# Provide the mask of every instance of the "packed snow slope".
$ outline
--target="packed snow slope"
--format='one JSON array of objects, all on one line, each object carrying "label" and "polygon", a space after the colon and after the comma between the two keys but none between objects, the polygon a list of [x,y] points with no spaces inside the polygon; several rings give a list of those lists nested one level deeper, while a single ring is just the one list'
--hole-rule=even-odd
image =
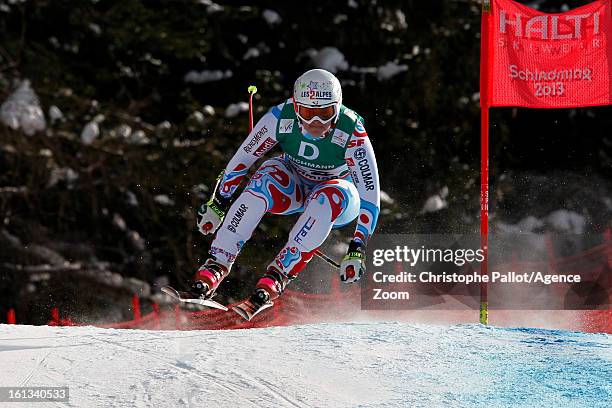
[{"label": "packed snow slope", "polygon": [[112,407],[353,407],[358,406],[371,407],[610,407],[612,397],[612,335],[533,329],[490,328],[478,325],[440,326],[391,323],[325,324],[228,331],[150,331],[103,329],[88,327],[44,327],[0,325],[0,386],[69,386],[70,403],[37,403],[36,406]]}]

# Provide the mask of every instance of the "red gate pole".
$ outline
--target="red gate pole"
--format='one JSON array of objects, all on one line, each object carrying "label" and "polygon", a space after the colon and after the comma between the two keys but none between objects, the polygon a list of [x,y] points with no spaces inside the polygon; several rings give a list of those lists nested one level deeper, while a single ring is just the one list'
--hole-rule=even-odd
[{"label": "red gate pole", "polygon": [[[484,277],[488,275],[488,235],[489,229],[488,220],[489,216],[488,211],[489,181],[489,117],[490,101],[489,101],[491,82],[489,77],[490,73],[490,59],[489,55],[490,39],[490,13],[491,9],[490,0],[482,0],[481,41],[480,84],[481,126],[481,181],[480,204],[480,245],[484,256],[481,265],[480,275]],[[488,285],[484,278],[480,286],[480,311],[479,315],[481,324],[488,324]]]},{"label": "red gate pole", "polygon": [[[488,276],[488,231],[489,227],[488,222],[488,197],[489,183],[488,148],[489,136],[488,132],[489,122],[489,108],[484,108],[482,112],[481,152],[481,193],[480,197],[481,215],[480,235],[481,247],[484,256],[482,261],[480,274],[483,276]],[[483,280],[480,287],[481,291],[480,296],[480,324],[488,324],[488,283]]]}]

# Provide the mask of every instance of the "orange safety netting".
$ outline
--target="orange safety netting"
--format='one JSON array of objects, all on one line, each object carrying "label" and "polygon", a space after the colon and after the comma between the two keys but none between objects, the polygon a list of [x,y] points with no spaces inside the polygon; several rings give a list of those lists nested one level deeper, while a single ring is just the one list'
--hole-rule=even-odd
[{"label": "orange safety netting", "polygon": [[[135,294],[132,303],[134,320],[94,325],[98,327],[109,328],[204,330],[255,328],[326,322],[373,321],[388,320],[410,322],[447,323],[472,323],[478,321],[477,310],[362,310],[360,288],[355,285],[342,285],[336,280],[332,280],[330,293],[316,294],[286,290],[282,297],[275,301],[275,306],[255,317],[252,322],[247,322],[230,310],[226,312],[214,309],[197,311],[183,310],[177,305],[172,309],[160,309],[155,303],[151,312],[141,316],[139,299]],[[492,325],[533,325],[544,323],[550,327],[569,330],[612,333],[612,310],[606,310],[571,310],[527,311],[491,310]],[[604,235],[604,242],[577,255],[555,258],[551,250],[547,261],[529,262],[516,260],[504,265],[497,265],[498,268],[546,270],[561,274],[579,271],[582,275],[596,279],[607,288],[612,288],[612,238],[609,229]],[[61,318],[58,309],[54,308],[51,313],[52,318],[49,324],[62,326],[81,325],[68,318]],[[14,310],[9,312],[9,323],[15,323]]]}]

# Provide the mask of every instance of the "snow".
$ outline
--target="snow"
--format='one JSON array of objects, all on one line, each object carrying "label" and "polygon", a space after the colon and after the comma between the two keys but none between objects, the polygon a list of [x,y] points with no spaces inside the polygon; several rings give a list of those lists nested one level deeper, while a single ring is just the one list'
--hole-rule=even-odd
[{"label": "snow", "polygon": [[48,114],[50,122],[53,123],[60,121],[62,121],[65,119],[63,114],[62,111],[56,106],[54,105],[49,108]]},{"label": "snow", "polygon": [[138,130],[134,132],[133,132],[129,138],[128,141],[132,144],[138,144],[142,145],[150,143],[150,141],[148,137],[147,139],[145,132],[142,130]]},{"label": "snow", "polygon": [[421,214],[426,213],[431,213],[439,211],[447,207],[448,203],[442,198],[437,194],[428,198],[425,203],[421,211],[420,212]]},{"label": "snow", "polygon": [[84,144],[88,145],[92,143],[96,139],[99,137],[100,132],[98,124],[96,121],[92,121],[87,123],[83,129],[81,133],[81,140]]},{"label": "snow", "polygon": [[187,123],[202,126],[205,122],[205,118],[204,113],[203,113],[199,111],[193,111],[187,120]]},{"label": "snow", "polygon": [[215,111],[213,107],[210,105],[205,105],[202,109],[203,113],[209,116],[213,116],[215,115]]},{"label": "snow", "polygon": [[238,102],[240,103],[235,103],[231,104],[226,108],[225,113],[225,117],[230,118],[236,117],[236,116],[242,112],[248,111],[249,109],[249,104],[245,102]]},{"label": "snow", "polygon": [[172,124],[168,121],[162,121],[156,126],[155,130],[155,134],[159,137],[169,136],[171,133],[172,128]]},{"label": "snow", "polygon": [[250,47],[244,55],[243,58],[243,60],[247,60],[252,58],[256,58],[260,56],[260,50],[254,47]]},{"label": "snow", "polygon": [[395,203],[395,200],[390,197],[389,194],[384,191],[381,190],[380,193],[380,201],[385,204],[391,205]]},{"label": "snow", "polygon": [[140,251],[144,251],[146,248],[146,243],[145,241],[140,235],[137,231],[129,230],[130,231],[126,231],[128,239],[136,250]]},{"label": "snow", "polygon": [[336,24],[340,24],[345,22],[348,21],[348,16],[345,14],[336,14],[338,15],[334,16],[333,23]]},{"label": "snow", "polygon": [[38,97],[32,88],[29,80],[26,79],[20,82],[16,89],[6,100],[0,107],[0,121],[9,127],[15,130],[21,129],[26,135],[31,136],[37,132],[45,130],[46,126],[45,118],[39,102]]},{"label": "snow", "polygon": [[305,52],[310,56],[312,65],[316,68],[324,69],[330,72],[335,73],[341,70],[347,70],[349,66],[343,54],[335,47],[325,47],[318,51],[310,49]]},{"label": "snow", "polygon": [[135,194],[132,192],[128,190],[127,192],[126,190],[126,202],[131,206],[139,206],[139,203],[137,198]]},{"label": "snow", "polygon": [[349,68],[353,72],[359,73],[363,75],[368,74],[375,74],[378,81],[385,81],[390,79],[394,76],[400,73],[408,70],[408,66],[404,64],[399,64],[393,61],[389,61],[386,63],[378,67],[359,67],[353,66]]},{"label": "snow", "polygon": [[98,114],[89,122],[85,125],[80,135],[82,143],[87,145],[91,144],[94,140],[98,138],[100,134],[99,124],[105,120],[105,116],[101,114]]},{"label": "snow", "polygon": [[531,233],[542,228],[545,224],[541,220],[533,216],[527,216],[516,224],[509,224],[499,221],[496,225],[501,232],[510,233]]},{"label": "snow", "polygon": [[210,0],[199,0],[198,3],[207,6],[207,12],[211,14],[212,14],[223,11],[224,7]]},{"label": "snow", "polygon": [[174,201],[167,196],[168,195],[157,195],[154,197],[154,201],[161,205],[167,206],[171,206],[174,205]]},{"label": "snow", "polygon": [[59,40],[54,36],[50,36],[48,40],[51,45],[55,48],[60,48],[61,44],[60,46]]},{"label": "snow", "polygon": [[115,213],[114,212],[112,221],[114,225],[118,227],[119,229],[123,231],[127,230],[127,226],[125,220],[119,214]]},{"label": "snow", "polygon": [[132,128],[129,125],[125,124],[121,124],[116,130],[116,136],[123,139],[127,139],[131,136],[132,132]]},{"label": "snow", "polygon": [[117,213],[113,214],[112,222],[118,229],[126,233],[127,238],[131,242],[135,249],[142,251],[146,248],[146,244],[144,239],[140,235],[138,232],[129,229],[123,217]]},{"label": "snow", "polygon": [[575,212],[563,209],[559,209],[551,213],[546,217],[546,221],[558,231],[574,234],[583,234],[586,226],[586,220],[584,216]]},{"label": "snow", "polygon": [[267,9],[262,12],[262,16],[270,26],[273,26],[281,23],[282,19],[280,15],[276,11],[268,9]]},{"label": "snow", "polygon": [[399,28],[404,30],[408,28],[408,26],[406,16],[404,12],[399,9],[395,11],[395,13],[399,27]]},{"label": "snow", "polygon": [[0,11],[6,12],[7,13],[11,11],[11,6],[13,6],[19,3],[24,3],[27,1],[25,0],[7,0],[9,1],[3,0],[5,1],[0,1]]},{"label": "snow", "polygon": [[564,209],[560,209],[552,212],[542,219],[540,219],[530,215],[521,220],[516,224],[508,224],[498,221],[497,226],[502,232],[513,233],[528,233],[537,232],[547,225],[556,231],[573,234],[584,234],[587,222],[585,217],[578,213]]},{"label": "snow", "polygon": [[377,78],[380,81],[388,80],[399,73],[407,70],[408,66],[404,64],[398,64],[394,62],[389,61],[385,65],[378,67]]},{"label": "snow", "polygon": [[196,195],[200,200],[206,200],[208,199],[207,194],[209,190],[208,186],[204,184],[200,184],[193,186],[191,189],[192,193]]},{"label": "snow", "polygon": [[53,168],[50,175],[47,185],[48,188],[56,186],[60,181],[65,181],[69,187],[73,185],[73,184],[79,177],[78,173],[71,168],[67,167],[62,167],[60,168]]},{"label": "snow", "polygon": [[446,197],[448,196],[449,190],[447,186],[444,186],[438,193],[428,197],[424,204],[420,214],[436,212],[448,207],[448,202],[447,204]]},{"label": "snow", "polygon": [[99,25],[94,23],[90,23],[88,26],[89,29],[97,36],[99,36],[100,35],[102,31]]},{"label": "snow", "polygon": [[[189,407],[212,406],[251,407],[264,406],[287,407],[419,406],[566,407],[607,407],[612,396],[612,339],[609,335],[536,329],[507,329],[470,325],[446,326],[414,325],[390,323],[325,324],[228,331],[152,331],[101,329],[89,327],[61,327],[0,325],[0,352],[3,361],[0,382],[4,386],[69,386],[70,406],[89,407]],[[68,404],[37,403],[36,407],[63,406]]]},{"label": "snow", "polygon": [[353,66],[349,69],[353,72],[359,73],[362,74],[377,74],[378,72],[378,68],[374,67],[359,67]]},{"label": "snow", "polygon": [[187,73],[184,78],[184,82],[189,83],[201,84],[202,83],[218,81],[224,79],[230,78],[234,75],[231,70],[224,70],[226,71],[218,70],[204,70],[199,72],[192,70]]}]

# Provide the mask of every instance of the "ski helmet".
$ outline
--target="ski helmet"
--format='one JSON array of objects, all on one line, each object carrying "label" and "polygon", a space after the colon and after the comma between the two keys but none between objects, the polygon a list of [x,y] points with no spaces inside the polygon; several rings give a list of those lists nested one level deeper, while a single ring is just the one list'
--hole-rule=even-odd
[{"label": "ski helmet", "polygon": [[312,123],[315,119],[323,123],[336,122],[339,116],[342,99],[342,90],[339,80],[331,73],[322,69],[313,69],[304,73],[296,80],[293,91],[294,108],[297,115],[300,120],[308,124]]}]

